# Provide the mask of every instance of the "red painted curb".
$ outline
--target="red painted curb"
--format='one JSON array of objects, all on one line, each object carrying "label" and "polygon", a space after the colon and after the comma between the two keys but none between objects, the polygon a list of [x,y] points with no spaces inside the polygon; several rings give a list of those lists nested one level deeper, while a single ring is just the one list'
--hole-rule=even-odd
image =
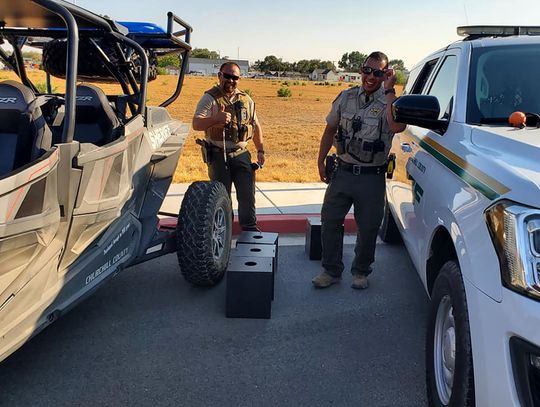
[{"label": "red painted curb", "polygon": [[[307,229],[307,218],[315,218],[320,219],[320,214],[267,214],[265,215],[257,215],[257,224],[259,229],[264,232],[274,232],[288,234],[304,234]],[[345,233],[356,233],[356,225],[353,214],[350,214],[346,216],[344,224],[345,228]],[[233,225],[233,234],[239,234],[241,230],[236,216]]]},{"label": "red painted curb", "polygon": [[[304,234],[307,230],[307,218],[314,218],[320,219],[320,214],[267,214],[265,215],[257,215],[257,223],[260,230],[264,232],[274,232],[286,234]],[[344,225],[345,229],[345,233],[356,233],[356,225],[353,214],[348,214],[345,219]],[[159,228],[168,229],[176,229],[177,218],[167,217],[159,220]],[[233,234],[237,235],[242,231],[238,223],[238,217],[235,216],[233,227]]]}]

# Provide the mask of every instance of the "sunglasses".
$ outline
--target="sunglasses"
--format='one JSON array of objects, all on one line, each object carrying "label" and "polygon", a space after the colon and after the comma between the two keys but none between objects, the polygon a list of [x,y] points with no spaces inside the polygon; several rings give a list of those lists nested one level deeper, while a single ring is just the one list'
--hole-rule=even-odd
[{"label": "sunglasses", "polygon": [[373,74],[376,78],[380,78],[384,76],[385,72],[385,70],[381,70],[372,68],[368,66],[364,66],[362,67],[361,68],[361,73],[366,75]]},{"label": "sunglasses", "polygon": [[232,81],[237,81],[241,78],[238,76],[229,74],[224,72],[220,72],[220,73],[225,79],[234,80]]}]

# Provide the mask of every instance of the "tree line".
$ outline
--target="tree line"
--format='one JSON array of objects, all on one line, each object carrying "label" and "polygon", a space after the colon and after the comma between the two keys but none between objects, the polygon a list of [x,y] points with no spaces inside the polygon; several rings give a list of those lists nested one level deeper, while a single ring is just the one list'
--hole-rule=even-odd
[{"label": "tree line", "polygon": [[[312,72],[316,69],[323,69],[336,70],[335,64],[331,61],[326,61],[318,59],[302,60],[295,62],[287,62],[273,55],[269,55],[262,60],[258,60],[251,65],[252,69],[262,72],[297,72],[303,74],[308,74]],[[345,52],[338,62],[338,67],[349,72],[358,72],[369,55],[357,51]],[[389,66],[395,69],[399,84],[403,84],[406,79],[406,70],[403,60],[399,59],[393,59],[389,61]],[[190,52],[190,57],[195,58],[219,59],[219,53],[205,48],[195,48]],[[179,66],[179,61],[178,56],[172,55],[168,55],[159,58],[159,66],[163,67],[170,66]]]}]

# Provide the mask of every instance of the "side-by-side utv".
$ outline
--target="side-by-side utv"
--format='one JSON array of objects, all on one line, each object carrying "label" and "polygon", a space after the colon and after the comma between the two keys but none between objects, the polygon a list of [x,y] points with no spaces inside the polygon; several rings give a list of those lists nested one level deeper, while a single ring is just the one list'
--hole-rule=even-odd
[{"label": "side-by-side utv", "polygon": [[[146,23],[119,23],[61,0],[0,0],[0,59],[19,79],[0,81],[0,361],[119,271],[131,265],[176,251],[182,273],[194,285],[212,286],[222,278],[229,258],[232,226],[230,201],[223,186],[213,182],[194,182],[185,194],[177,222],[161,218],[159,211],[172,179],[189,127],[170,116],[166,109],[180,94],[189,56],[191,27],[172,13],[168,13],[167,30]],[[146,106],[148,78],[155,77],[156,57],[166,54],[178,55],[180,66],[177,85],[171,97],[158,106]],[[23,55],[24,46],[42,50],[45,86],[37,86],[30,80]],[[106,95],[95,82],[118,82],[121,95]],[[53,93],[50,76],[65,78],[65,93]]]}]

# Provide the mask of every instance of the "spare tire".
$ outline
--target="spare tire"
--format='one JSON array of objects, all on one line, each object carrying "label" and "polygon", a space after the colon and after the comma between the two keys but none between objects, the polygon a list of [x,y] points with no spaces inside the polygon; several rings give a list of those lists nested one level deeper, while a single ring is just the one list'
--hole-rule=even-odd
[{"label": "spare tire", "polygon": [[227,267],[230,255],[232,235],[232,216],[231,201],[223,184],[215,181],[197,181],[190,185],[184,196],[179,214],[177,226],[177,256],[181,272],[187,281],[194,285],[201,286],[212,286],[218,283],[223,277]]},{"label": "spare tire", "polygon": [[[101,58],[94,45],[88,39],[82,38],[79,43],[79,47],[78,78],[88,81],[117,81],[111,73]],[[42,63],[44,71],[53,76],[65,79],[66,71],[67,39],[55,39],[46,43],[43,48],[43,59]],[[157,75],[157,58],[153,51],[147,50],[149,62],[149,70],[148,81],[156,79]],[[112,44],[103,41],[98,42],[100,46],[110,59],[112,64],[116,65],[119,61],[113,48]],[[140,63],[138,54],[132,53],[132,61],[135,67],[134,72],[136,80],[140,82]]]}]

